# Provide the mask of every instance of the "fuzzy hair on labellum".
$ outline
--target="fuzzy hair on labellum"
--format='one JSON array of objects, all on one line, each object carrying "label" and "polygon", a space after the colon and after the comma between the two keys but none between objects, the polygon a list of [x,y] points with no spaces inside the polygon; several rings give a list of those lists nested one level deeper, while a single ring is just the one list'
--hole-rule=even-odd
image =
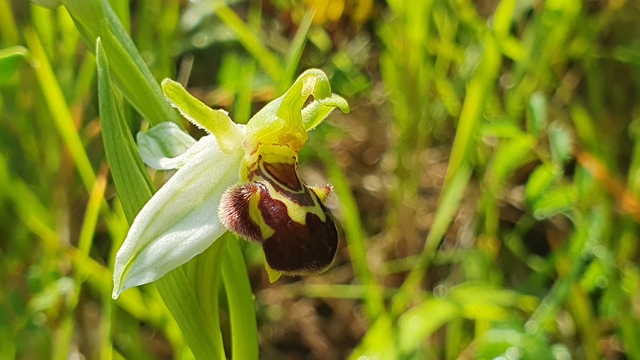
[{"label": "fuzzy hair on labellum", "polygon": [[278,163],[261,166],[259,171],[252,174],[254,181],[236,185],[230,188],[223,194],[219,209],[219,215],[222,222],[228,229],[249,241],[256,242],[262,245],[266,260],[270,267],[286,275],[304,275],[318,273],[327,269],[333,261],[337,250],[338,236],[335,223],[329,211],[323,203],[331,190],[330,186],[308,188],[298,179],[295,170],[295,165]]},{"label": "fuzzy hair on labellum", "polygon": [[263,239],[260,229],[256,223],[251,218],[249,212],[249,204],[251,199],[259,190],[258,185],[254,183],[248,183],[244,184],[236,184],[225,191],[221,199],[219,210],[219,217],[221,221],[226,228],[247,240],[260,243]]}]

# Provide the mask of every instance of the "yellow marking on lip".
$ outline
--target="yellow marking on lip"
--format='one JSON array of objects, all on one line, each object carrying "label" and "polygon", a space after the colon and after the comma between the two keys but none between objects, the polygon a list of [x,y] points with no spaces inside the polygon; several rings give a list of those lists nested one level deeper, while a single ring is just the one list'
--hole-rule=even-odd
[{"label": "yellow marking on lip", "polygon": [[[326,216],[325,212],[320,205],[317,196],[313,196],[311,191],[309,190],[308,196],[311,196],[313,202],[313,206],[304,206],[294,202],[287,196],[276,191],[272,184],[267,180],[260,181],[267,187],[269,193],[273,199],[281,201],[286,207],[288,216],[294,221],[300,224],[306,224],[306,217],[307,213],[314,214],[319,217],[322,222],[326,222]],[[303,190],[307,186],[303,184]]]},{"label": "yellow marking on lip", "polygon": [[[249,174],[254,173],[259,169],[266,175],[270,174],[262,165],[265,163],[271,163],[290,164],[296,173],[297,161],[297,153],[287,145],[265,144],[260,144],[257,150],[245,157],[245,173],[243,174],[249,181],[262,183],[271,197],[275,200],[282,202],[286,207],[288,217],[297,223],[306,225],[306,217],[308,213],[314,214],[323,222],[327,222],[327,216],[320,204],[321,198],[318,193],[299,180],[302,186],[301,190],[292,189],[285,184],[269,177],[258,175],[249,176]],[[260,228],[264,239],[270,237],[265,235],[271,235],[275,232],[265,222],[263,216],[258,209],[258,199],[252,199],[250,210],[251,217]],[[292,193],[299,194],[304,197],[310,197],[312,201],[312,205],[302,205],[293,201],[291,197],[276,190],[273,185],[274,181],[280,187],[286,189]]]},{"label": "yellow marking on lip", "polygon": [[260,190],[250,198],[249,203],[249,215],[251,219],[254,223],[258,225],[263,240],[267,239],[275,234],[275,230],[268,225],[264,219],[263,215],[259,208],[259,203],[261,195]]}]

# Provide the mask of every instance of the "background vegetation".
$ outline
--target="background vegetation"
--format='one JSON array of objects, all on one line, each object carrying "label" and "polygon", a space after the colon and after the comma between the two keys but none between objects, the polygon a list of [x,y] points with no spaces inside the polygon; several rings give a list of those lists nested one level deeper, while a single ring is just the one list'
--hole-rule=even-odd
[{"label": "background vegetation", "polygon": [[[242,243],[255,298],[261,356],[266,359],[397,358],[640,359],[640,274],[639,259],[640,183],[640,5],[634,1],[435,0],[239,1],[223,5],[209,1],[109,0],[111,6],[157,81],[167,76],[188,83],[188,90],[210,105],[227,109],[235,121],[246,121],[261,106],[281,93],[304,68],[319,67],[330,75],[333,90],[350,100],[351,115],[335,114],[312,135],[301,160],[301,174],[307,184],[332,182],[336,192],[329,204],[341,226],[341,247],[334,267],[323,275],[268,283],[257,247]],[[133,291],[116,302],[110,300],[112,259],[129,226],[110,175],[101,135],[94,42],[85,42],[64,5],[53,10],[21,1],[0,0],[0,284],[0,358],[192,358],[184,337],[152,284]],[[123,113],[133,134],[148,125],[139,113],[162,112],[162,108],[139,109],[124,102]],[[225,296],[218,299],[225,346],[230,347],[228,304]],[[169,174],[154,174],[157,186]]]}]

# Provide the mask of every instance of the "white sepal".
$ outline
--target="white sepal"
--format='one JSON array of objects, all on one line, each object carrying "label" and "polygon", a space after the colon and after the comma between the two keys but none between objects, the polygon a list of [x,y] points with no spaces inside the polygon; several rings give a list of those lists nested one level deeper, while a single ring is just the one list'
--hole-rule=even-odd
[{"label": "white sepal", "polygon": [[[222,153],[213,136],[205,136],[189,149],[200,148],[190,158],[160,190],[153,196],[136,217],[124,242],[117,254],[114,270],[114,288],[112,296],[115,299],[126,289],[155,281],[177,267],[185,263],[205,250],[226,231],[218,217],[218,206],[222,195],[227,188],[240,181],[241,160],[243,152],[240,146],[231,154]],[[183,154],[189,154],[191,149]]]}]

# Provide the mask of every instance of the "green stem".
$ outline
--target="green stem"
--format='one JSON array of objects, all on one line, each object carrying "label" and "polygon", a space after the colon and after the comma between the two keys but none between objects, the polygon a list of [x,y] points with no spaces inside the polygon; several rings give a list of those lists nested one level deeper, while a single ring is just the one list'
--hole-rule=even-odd
[{"label": "green stem", "polygon": [[224,240],[219,239],[203,253],[185,264],[173,270],[155,282],[162,299],[177,322],[191,350],[197,359],[225,359],[225,356],[218,309],[218,291],[220,278],[219,270],[220,256]]},{"label": "green stem", "polygon": [[246,267],[239,243],[236,239],[229,239],[225,248],[225,255],[222,260],[222,276],[227,296],[230,316],[232,345],[231,354],[234,359],[258,359],[258,344],[257,325],[254,301],[254,296],[252,292]]}]

